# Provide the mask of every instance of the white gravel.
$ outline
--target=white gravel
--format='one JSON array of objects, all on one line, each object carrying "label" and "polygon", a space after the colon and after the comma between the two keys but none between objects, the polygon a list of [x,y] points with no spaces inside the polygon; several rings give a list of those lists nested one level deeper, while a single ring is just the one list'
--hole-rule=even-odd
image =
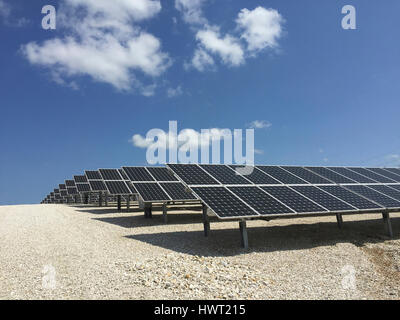
[{"label": "white gravel", "polygon": [[153,219],[145,219],[141,210],[117,213],[114,208],[70,207],[63,205],[0,206],[0,299],[250,299],[400,299],[400,216],[393,213],[392,224],[395,237],[391,240],[387,238],[379,215],[345,216],[343,230],[338,230],[335,217],[326,217],[248,222],[249,250],[245,251],[240,246],[240,235],[237,222],[219,222],[212,220],[210,238],[204,238],[200,212],[177,211],[169,213],[169,224],[163,224],[161,212],[153,212]]}]

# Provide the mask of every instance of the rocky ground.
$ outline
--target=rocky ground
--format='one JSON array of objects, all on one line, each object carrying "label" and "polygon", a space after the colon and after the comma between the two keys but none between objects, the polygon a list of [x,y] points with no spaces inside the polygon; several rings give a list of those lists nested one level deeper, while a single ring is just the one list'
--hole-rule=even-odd
[{"label": "rocky ground", "polygon": [[204,237],[200,211],[170,211],[168,224],[163,223],[161,212],[154,212],[153,219],[144,219],[142,210],[136,209],[118,213],[114,208],[76,207],[61,205],[0,206],[0,299],[400,299],[400,214],[392,214],[393,240],[386,236],[381,216],[375,214],[344,216],[344,225],[342,231],[337,228],[335,216],[326,217],[248,222],[249,250],[240,248],[240,235],[237,222],[219,222],[212,219],[209,239]]}]

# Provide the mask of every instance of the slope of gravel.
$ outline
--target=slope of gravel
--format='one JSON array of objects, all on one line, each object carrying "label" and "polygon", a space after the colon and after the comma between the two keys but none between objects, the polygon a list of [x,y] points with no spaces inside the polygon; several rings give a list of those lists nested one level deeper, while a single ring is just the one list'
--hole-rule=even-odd
[{"label": "slope of gravel", "polygon": [[391,240],[387,238],[379,215],[345,216],[343,230],[337,228],[335,217],[326,217],[248,222],[248,228],[250,249],[246,251],[240,248],[240,236],[237,222],[219,222],[212,220],[210,238],[204,238],[200,212],[175,211],[170,213],[168,225],[163,224],[161,212],[154,212],[153,219],[144,219],[142,211],[134,208],[132,212],[118,212],[111,208],[70,207],[63,205],[0,206],[0,299],[243,299],[400,299],[400,214],[393,214],[392,222],[395,238]]}]

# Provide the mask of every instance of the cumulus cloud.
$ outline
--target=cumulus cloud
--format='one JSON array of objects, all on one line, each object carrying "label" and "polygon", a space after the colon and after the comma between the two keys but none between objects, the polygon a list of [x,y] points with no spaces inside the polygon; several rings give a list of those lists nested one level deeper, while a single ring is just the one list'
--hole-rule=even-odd
[{"label": "cumulus cloud", "polygon": [[178,87],[174,88],[168,88],[167,91],[167,97],[170,98],[176,97],[182,95],[183,93],[182,87],[179,85]]},{"label": "cumulus cloud", "polygon": [[250,51],[258,51],[268,47],[273,48],[278,45],[277,40],[282,36],[282,28],[283,18],[275,9],[267,9],[262,7],[258,7],[251,11],[245,8],[240,11],[236,20],[237,25],[242,32],[241,37],[247,41],[247,49]]},{"label": "cumulus cloud", "polygon": [[205,24],[207,23],[207,19],[203,16],[202,6],[204,5],[205,1],[206,0],[175,0],[175,8],[182,13],[183,19],[186,23],[197,25],[195,24]]},{"label": "cumulus cloud", "polygon": [[244,53],[241,47],[236,38],[229,35],[221,36],[218,28],[214,27],[198,31],[196,35],[196,39],[200,42],[201,47],[202,47],[206,50],[219,56],[225,64],[229,65],[236,66],[240,65],[244,63]]},{"label": "cumulus cloud", "polygon": [[29,20],[28,19],[23,17],[19,18],[17,18],[14,16],[12,8],[9,3],[5,2],[4,0],[0,0],[0,22],[9,27],[22,27],[28,24]]},{"label": "cumulus cloud", "polygon": [[162,51],[160,40],[153,35],[140,29],[137,22],[154,17],[162,9],[159,0],[117,0],[113,1],[103,0],[64,0],[58,12],[59,20],[62,28],[66,29],[69,35],[63,38],[56,38],[39,43],[31,42],[22,47],[22,51],[26,58],[33,64],[48,67],[52,74],[57,74],[59,78],[88,75],[95,81],[107,83],[120,90],[129,90],[133,87],[140,90],[145,96],[153,95],[154,84],[146,85],[139,81],[137,75],[142,75],[154,78],[162,74],[172,64],[168,55]]},{"label": "cumulus cloud", "polygon": [[268,128],[272,126],[273,125],[269,122],[264,120],[254,120],[249,124],[249,128],[256,129]]},{"label": "cumulus cloud", "polygon": [[4,19],[2,20],[8,19],[9,15],[10,17],[11,10],[10,6],[5,2],[2,0],[0,0],[0,18]]},{"label": "cumulus cloud", "polygon": [[[214,65],[214,56],[218,57],[222,64],[235,67],[243,65],[247,59],[256,57],[262,50],[278,48],[278,41],[281,37],[283,32],[282,27],[284,20],[277,10],[260,7],[250,10],[245,8],[240,11],[236,20],[236,27],[232,32],[222,35],[219,25],[210,25],[207,20],[203,15],[202,8],[204,1],[176,0],[176,7],[182,12],[184,20],[194,28],[196,33],[195,38],[198,42],[190,65],[200,71],[208,70],[207,66]],[[195,12],[194,17],[201,17],[201,19],[191,19],[187,17],[187,12]],[[188,65],[186,62],[186,70]]]}]

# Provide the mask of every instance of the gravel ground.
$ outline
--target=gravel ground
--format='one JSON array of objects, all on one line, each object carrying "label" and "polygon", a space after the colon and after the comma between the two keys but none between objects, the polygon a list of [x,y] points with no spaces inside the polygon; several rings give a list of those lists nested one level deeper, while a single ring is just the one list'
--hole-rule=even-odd
[{"label": "gravel ground", "polygon": [[400,299],[400,218],[399,214],[392,214],[393,240],[386,237],[381,217],[377,214],[345,216],[343,230],[337,228],[335,216],[267,221],[248,221],[249,249],[245,250],[240,247],[240,235],[237,222],[219,222],[212,220],[210,238],[204,238],[200,212],[170,211],[168,225],[163,224],[161,212],[153,212],[153,219],[144,219],[142,210],[117,213],[115,208],[76,207],[61,205],[0,206],[0,299],[356,299]]}]

